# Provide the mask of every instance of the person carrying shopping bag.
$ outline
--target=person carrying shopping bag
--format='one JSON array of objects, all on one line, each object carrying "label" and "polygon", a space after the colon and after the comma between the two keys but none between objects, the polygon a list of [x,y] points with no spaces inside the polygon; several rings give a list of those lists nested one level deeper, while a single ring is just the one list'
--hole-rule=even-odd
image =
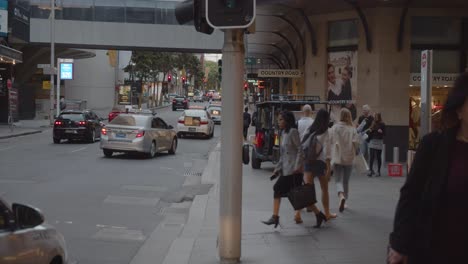
[{"label": "person carrying shopping bag", "polygon": [[334,174],[337,191],[340,200],[339,205],[339,211],[343,212],[345,208],[345,203],[348,198],[349,192],[349,181],[351,174],[354,160],[358,147],[360,141],[355,127],[353,126],[351,113],[347,108],[342,108],[340,112],[340,121],[334,125],[330,130],[331,141],[332,143],[331,152],[331,163],[333,167]]},{"label": "person carrying shopping bag", "polygon": [[325,109],[321,109],[316,113],[316,118],[312,124],[307,130],[302,141],[303,149],[309,147],[303,145],[307,144],[311,145],[315,139],[318,142],[315,144],[319,146],[314,149],[318,154],[316,157],[304,158],[304,178],[306,184],[314,184],[314,178],[318,178],[320,184],[322,195],[322,202],[325,214],[320,211],[315,204],[311,206],[306,210],[309,212],[315,212],[317,223],[314,227],[319,228],[323,221],[327,221],[332,218],[336,218],[336,214],[330,213],[328,185],[330,174],[331,144],[330,138],[328,130],[328,126],[330,119],[329,113]]},{"label": "person carrying shopping bag", "polygon": [[[292,112],[284,111],[279,114],[278,119],[278,125],[281,130],[280,153],[280,157],[272,176],[269,178],[272,180],[278,178],[273,188],[274,192],[273,213],[270,219],[261,222],[267,225],[274,225],[275,229],[279,224],[279,213],[281,198],[286,197],[291,190],[298,185],[302,184],[303,178],[303,156],[301,148],[299,133],[295,126],[296,124],[294,115]],[[295,218],[296,223],[299,224],[303,222],[301,218],[300,211],[296,211]]]},{"label": "person carrying shopping bag", "polygon": [[382,120],[381,113],[375,113],[373,122],[371,126],[366,133],[368,137],[367,141],[369,142],[370,158],[370,165],[369,163],[370,170],[367,176],[372,177],[374,174],[373,166],[375,158],[377,160],[378,169],[377,172],[377,177],[381,176],[380,172],[382,163],[382,157],[383,141],[385,134],[385,124]]}]

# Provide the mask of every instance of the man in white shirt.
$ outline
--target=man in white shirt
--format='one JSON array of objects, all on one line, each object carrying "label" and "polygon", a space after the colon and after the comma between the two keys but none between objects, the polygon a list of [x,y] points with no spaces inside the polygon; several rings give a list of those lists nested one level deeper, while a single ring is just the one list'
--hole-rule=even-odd
[{"label": "man in white shirt", "polygon": [[298,122],[298,131],[300,136],[301,142],[303,138],[308,129],[312,124],[314,120],[311,116],[312,116],[312,109],[310,105],[308,104],[307,104],[303,106],[303,117],[300,118]]}]

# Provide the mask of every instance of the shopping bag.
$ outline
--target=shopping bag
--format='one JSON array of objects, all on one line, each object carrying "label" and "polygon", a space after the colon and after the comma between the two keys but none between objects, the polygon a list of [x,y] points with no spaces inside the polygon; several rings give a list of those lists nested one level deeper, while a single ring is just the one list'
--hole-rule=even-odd
[{"label": "shopping bag", "polygon": [[369,167],[363,155],[364,154],[360,154],[356,156],[355,155],[354,163],[355,171],[356,169],[357,173],[361,174],[365,173],[369,171]]},{"label": "shopping bag", "polygon": [[304,208],[314,204],[317,202],[316,197],[315,188],[314,184],[306,184],[298,186],[297,186],[292,189],[288,194],[288,198],[291,204],[295,210],[300,210]]}]

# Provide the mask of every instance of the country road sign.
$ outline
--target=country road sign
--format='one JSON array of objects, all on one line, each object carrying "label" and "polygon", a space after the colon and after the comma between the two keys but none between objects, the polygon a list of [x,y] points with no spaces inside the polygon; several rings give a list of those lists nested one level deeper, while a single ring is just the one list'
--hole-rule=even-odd
[{"label": "country road sign", "polygon": [[258,77],[263,77],[282,78],[299,78],[303,76],[303,72],[297,69],[259,69],[258,72]]}]

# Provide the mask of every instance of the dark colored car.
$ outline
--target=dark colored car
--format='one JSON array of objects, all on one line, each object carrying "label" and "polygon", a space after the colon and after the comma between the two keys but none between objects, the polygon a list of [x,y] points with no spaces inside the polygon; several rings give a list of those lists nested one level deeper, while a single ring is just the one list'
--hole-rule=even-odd
[{"label": "dark colored car", "polygon": [[[277,122],[277,117],[280,112],[285,110],[293,112],[298,120],[302,114],[302,108],[305,104],[309,104],[314,112],[322,108],[329,110],[327,102],[321,102],[319,97],[308,96],[304,96],[304,98],[295,98],[292,100],[277,100],[268,101],[256,104],[256,110],[252,117],[255,122],[253,122],[255,127],[255,137],[252,144],[251,159],[251,165],[253,169],[259,169],[262,162],[270,161],[275,165],[279,159],[280,139],[280,133]],[[248,160],[248,157],[243,157],[243,159]]]},{"label": "dark colored car", "polygon": [[172,102],[172,110],[175,111],[178,109],[188,109],[189,107],[189,102],[187,98],[182,96],[175,96]]},{"label": "dark colored car", "polygon": [[62,139],[75,140],[85,140],[92,143],[98,138],[100,138],[103,119],[98,117],[93,111],[87,110],[82,111],[72,110],[63,111],[55,121],[53,131],[53,140],[55,144],[59,144]]}]

